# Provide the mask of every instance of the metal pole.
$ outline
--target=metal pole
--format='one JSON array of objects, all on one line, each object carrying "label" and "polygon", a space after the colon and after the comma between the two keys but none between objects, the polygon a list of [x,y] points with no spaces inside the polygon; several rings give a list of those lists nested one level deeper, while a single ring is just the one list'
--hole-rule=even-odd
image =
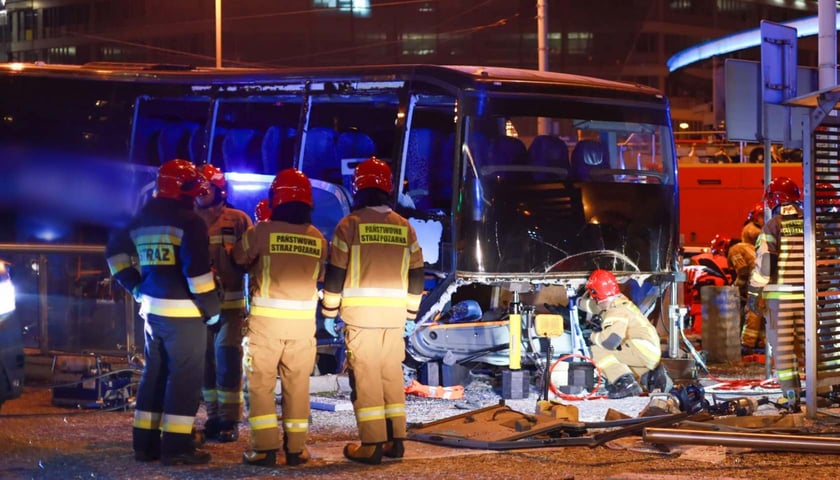
[{"label": "metal pole", "polygon": [[215,0],[215,52],[216,68],[222,68],[222,21],[221,23],[222,15],[222,11],[221,0]]},{"label": "metal pole", "polygon": [[804,341],[805,363],[805,390],[806,412],[807,418],[816,419],[817,409],[816,399],[818,382],[817,359],[818,344],[817,329],[817,308],[816,301],[817,297],[816,280],[816,233],[814,195],[811,187],[814,183],[814,171],[812,153],[812,129],[810,116],[806,116],[803,120],[802,130],[803,154],[804,230],[803,234],[804,246],[804,317],[805,337]]},{"label": "metal pole", "polygon": [[[537,34],[538,44],[538,71],[548,71],[548,62],[549,54],[547,39],[548,34],[547,23],[547,0],[537,0],[537,24],[538,30]],[[550,133],[550,119],[541,117],[538,122],[538,134],[542,135]]]},{"label": "metal pole", "polygon": [[818,7],[818,60],[819,88],[820,90],[837,85],[837,77],[836,70],[837,66],[836,21],[837,9],[835,0],[819,0]]},{"label": "metal pole", "polygon": [[645,428],[642,437],[645,442],[658,444],[665,443],[691,444],[698,445],[716,445],[778,451],[787,451],[821,453],[840,453],[840,439],[831,437],[804,436],[732,432],[720,432],[696,430],[653,428]]}]

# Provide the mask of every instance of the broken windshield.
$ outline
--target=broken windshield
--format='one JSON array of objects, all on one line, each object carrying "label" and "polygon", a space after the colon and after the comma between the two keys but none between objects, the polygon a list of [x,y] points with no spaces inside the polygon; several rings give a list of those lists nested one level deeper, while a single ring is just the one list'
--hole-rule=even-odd
[{"label": "broken windshield", "polygon": [[669,270],[673,260],[677,217],[672,146],[666,111],[636,106],[609,106],[567,101],[533,103],[532,107],[540,116],[516,115],[523,102],[478,99],[462,124],[460,198],[455,215],[459,241],[458,270],[465,272],[534,274],[584,272],[598,267],[627,272],[659,272]]}]

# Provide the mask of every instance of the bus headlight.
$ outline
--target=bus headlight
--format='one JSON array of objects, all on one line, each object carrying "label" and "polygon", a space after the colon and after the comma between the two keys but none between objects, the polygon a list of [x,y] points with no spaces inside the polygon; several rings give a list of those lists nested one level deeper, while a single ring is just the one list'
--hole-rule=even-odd
[{"label": "bus headlight", "polygon": [[0,319],[5,318],[7,315],[15,310],[15,290],[10,276],[5,264],[0,259]]}]

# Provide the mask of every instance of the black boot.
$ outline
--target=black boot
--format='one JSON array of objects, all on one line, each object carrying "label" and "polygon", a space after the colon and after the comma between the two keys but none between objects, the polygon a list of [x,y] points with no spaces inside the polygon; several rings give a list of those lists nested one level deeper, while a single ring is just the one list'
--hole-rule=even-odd
[{"label": "black boot", "polygon": [[297,466],[302,465],[308,462],[311,457],[308,449],[304,447],[303,452],[285,452],[285,461],[284,463],[288,466]]},{"label": "black boot", "polygon": [[663,364],[660,363],[656,368],[642,375],[641,379],[641,383],[650,394],[658,390],[664,393],[668,393],[673,388],[674,384],[666,369]]},{"label": "black boot", "polygon": [[276,454],[277,450],[255,451],[251,450],[243,453],[243,463],[248,465],[268,467],[272,467],[276,465]]},{"label": "black boot", "polygon": [[229,421],[221,422],[219,431],[217,436],[217,440],[222,443],[227,443],[236,441],[239,437],[238,422]]},{"label": "black boot", "polygon": [[210,453],[199,449],[196,449],[192,451],[176,454],[162,454],[160,459],[162,464],[167,466],[180,465],[192,465],[205,464],[210,462],[211,457]]},{"label": "black boot", "polygon": [[372,465],[376,465],[381,463],[382,455],[382,443],[368,444],[360,444],[362,445],[350,444],[346,445],[343,451],[344,456],[349,460]]},{"label": "black boot", "polygon": [[611,382],[607,387],[608,394],[608,398],[613,399],[617,399],[640,395],[644,391],[632,374],[626,374],[619,377],[615,382]]},{"label": "black boot", "polygon": [[384,444],[382,450],[383,455],[390,458],[403,458],[405,450],[404,445],[403,439],[398,438],[394,438]]},{"label": "black boot", "polygon": [[204,424],[204,436],[205,440],[216,440],[219,434],[221,427],[221,419],[217,417],[212,417],[207,420]]}]

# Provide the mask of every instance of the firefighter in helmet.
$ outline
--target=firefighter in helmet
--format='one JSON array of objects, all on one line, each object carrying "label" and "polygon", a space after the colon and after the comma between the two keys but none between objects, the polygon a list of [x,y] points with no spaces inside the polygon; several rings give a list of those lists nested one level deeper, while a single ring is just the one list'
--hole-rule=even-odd
[{"label": "firefighter in helmet", "polygon": [[660,340],[655,328],[631,300],[621,293],[615,276],[607,270],[598,269],[593,272],[586,283],[586,294],[578,301],[578,307],[592,315],[593,332],[590,337],[593,358],[600,371],[605,375],[608,381],[607,388],[609,398],[615,399],[638,395],[643,392],[643,383],[646,390],[651,392],[657,390],[668,392],[674,384],[660,361],[661,355]]},{"label": "firefighter in helmet", "polygon": [[741,232],[741,241],[730,248],[727,257],[730,266],[735,272],[735,279],[734,286],[738,287],[741,300],[742,310],[741,346],[743,354],[751,354],[757,348],[764,348],[765,343],[763,323],[764,319],[747,308],[747,294],[750,277],[754,268],[756,255],[755,245],[763,224],[764,206],[763,202],[759,202],[753,208],[748,215]]},{"label": "firefighter in helmet", "polygon": [[140,302],[140,315],[145,321],[145,364],[138,387],[133,429],[133,447],[136,461],[159,460],[166,465],[208,463],[211,455],[194,447],[192,429],[201,391],[201,377],[195,373],[203,370],[208,325],[216,325],[220,320],[220,300],[210,266],[209,241],[206,225],[193,210],[193,200],[207,190],[206,180],[190,161],[176,159],[164,163],[158,170],[155,195],[129,223],[126,228],[113,234],[106,248],[106,256],[112,276]]},{"label": "firefighter in helmet", "polygon": [[391,209],[393,183],[391,170],[385,162],[372,157],[356,166],[353,179],[354,201],[351,213],[342,219],[337,226],[331,244],[330,259],[325,278],[322,306],[326,330],[333,335],[338,335],[333,325],[339,312],[345,325],[345,339],[354,407],[361,444],[347,444],[344,450],[345,458],[362,463],[379,464],[383,455],[400,459],[404,453],[403,441],[406,437],[405,399],[402,368],[405,352],[403,336],[411,333],[423,290],[424,274],[422,253],[414,230],[407,220]]},{"label": "firefighter in helmet", "polygon": [[254,214],[254,218],[256,223],[267,221],[270,219],[272,211],[268,199],[261,199],[257,204],[255,208]]},{"label": "firefighter in helmet", "polygon": [[788,409],[799,411],[801,392],[798,358],[804,355],[804,268],[802,260],[804,253],[804,235],[803,212],[799,204],[800,188],[788,177],[776,177],[766,187],[765,201],[772,214],[771,219],[765,224],[757,241],[755,266],[750,279],[748,294],[748,309],[759,317],[764,313],[759,306],[759,297],[763,298],[767,315],[767,339],[772,346],[776,371],[782,390],[788,401]]},{"label": "firefighter in helmet", "polygon": [[309,381],[316,360],[316,315],[318,304],[318,282],[323,280],[327,251],[327,241],[312,223],[312,187],[306,175],[291,167],[278,173],[269,190],[271,213],[270,218],[249,229],[236,245],[233,252],[236,262],[251,271],[252,291],[250,315],[247,324],[247,334],[244,341],[246,373],[249,389],[249,424],[251,431],[251,449],[243,454],[243,462],[250,465],[273,466],[278,462],[277,455],[281,444],[274,395],[277,375],[281,379],[282,397],[283,456],[279,462],[288,465],[300,465],[310,458],[305,445],[310,414]]},{"label": "firefighter in helmet", "polygon": [[231,207],[226,200],[228,186],[224,173],[213,165],[205,164],[198,168],[207,181],[208,191],[195,199],[196,211],[208,227],[212,268],[223,286],[222,320],[219,325],[209,328],[204,375],[203,398],[206,407],[207,419],[204,426],[204,432],[207,439],[228,443],[238,439],[238,425],[241,419],[243,403],[242,378],[242,330],[245,314],[244,271],[232,261],[231,252],[236,241],[253,224],[245,212]]}]

